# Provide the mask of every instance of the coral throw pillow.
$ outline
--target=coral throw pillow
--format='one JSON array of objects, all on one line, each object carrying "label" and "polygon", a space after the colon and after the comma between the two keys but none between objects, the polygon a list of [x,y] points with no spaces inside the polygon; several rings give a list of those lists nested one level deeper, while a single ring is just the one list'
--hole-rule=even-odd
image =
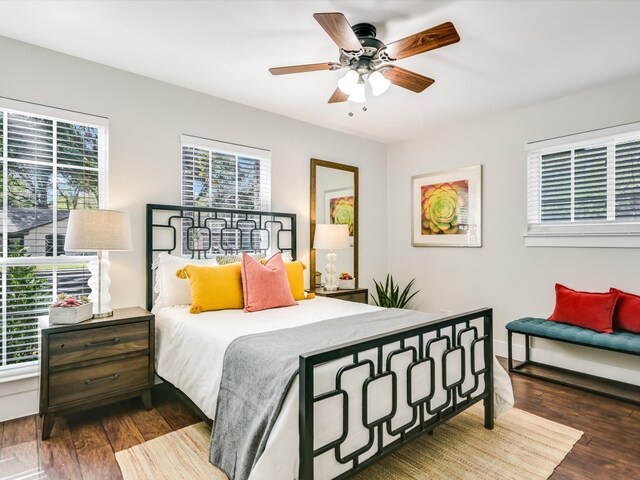
[{"label": "coral throw pillow", "polygon": [[[311,298],[304,291],[304,278],[303,271],[307,268],[301,261],[285,261],[284,263],[291,290],[294,300],[303,300]],[[260,263],[264,265],[267,261],[267,259],[259,259]]]},{"label": "coral throw pillow", "polygon": [[264,265],[257,261],[247,254],[243,254],[242,261],[242,282],[244,297],[244,308],[246,312],[253,312],[273,308],[297,305],[292,294],[285,266],[280,253],[275,253]]},{"label": "coral throw pillow", "polygon": [[206,266],[188,265],[176,272],[176,277],[189,280],[191,288],[191,304],[190,313],[200,313],[206,311],[243,308],[243,297],[240,265],[236,263],[222,266]]},{"label": "coral throw pillow", "polygon": [[554,311],[549,320],[565,323],[590,329],[603,333],[611,333],[614,308],[618,297],[618,292],[598,293],[576,291],[559,284],[555,284],[556,296],[556,302]]},{"label": "coral throw pillow", "polygon": [[624,330],[636,333],[640,333],[640,296],[621,291],[611,287],[610,292],[617,292],[619,296],[615,308],[613,320],[613,328],[616,330]]}]

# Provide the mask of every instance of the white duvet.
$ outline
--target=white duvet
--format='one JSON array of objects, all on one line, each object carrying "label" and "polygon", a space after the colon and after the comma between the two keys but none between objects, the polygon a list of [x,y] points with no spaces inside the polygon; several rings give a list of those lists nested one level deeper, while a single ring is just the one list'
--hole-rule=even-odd
[{"label": "white duvet", "polygon": [[[353,315],[380,309],[373,306],[321,297],[310,300],[300,301],[298,306],[247,313],[241,310],[228,310],[191,315],[186,307],[163,307],[154,312],[156,316],[156,373],[184,392],[209,418],[214,419],[225,351],[234,339],[246,335],[293,327],[328,319]],[[265,449],[251,473],[250,480],[294,480],[298,473],[298,382],[296,378],[286,397]],[[335,425],[341,425],[342,410],[339,404],[317,405],[319,415],[315,427],[317,445],[322,445],[339,436]],[[494,360],[495,404],[497,415],[514,404],[510,380],[498,362]],[[336,462],[332,455],[326,454],[316,458],[315,473],[317,479],[334,477],[349,467]],[[343,455],[366,443],[367,430],[354,423],[343,449]],[[359,387],[350,394],[350,406],[360,407],[361,395]],[[335,369],[326,372],[326,378],[317,380],[316,385],[329,384],[334,377]],[[410,415],[399,411],[398,420],[394,428],[406,422]],[[388,401],[374,407],[383,415]],[[399,380],[398,390],[402,391],[403,386]],[[385,437],[385,444],[394,438]],[[356,419],[361,416],[356,414],[349,417]],[[354,384],[362,384],[354,377]]]}]

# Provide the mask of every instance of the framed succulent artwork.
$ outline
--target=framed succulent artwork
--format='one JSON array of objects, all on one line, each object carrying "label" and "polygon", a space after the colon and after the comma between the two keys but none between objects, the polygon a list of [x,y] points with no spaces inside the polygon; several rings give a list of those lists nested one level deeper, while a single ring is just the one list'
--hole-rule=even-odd
[{"label": "framed succulent artwork", "polygon": [[444,246],[477,247],[482,246],[481,211],[482,165],[473,166],[414,176],[412,178],[412,246]]},{"label": "framed succulent artwork", "polygon": [[325,223],[334,224],[347,224],[349,228],[349,237],[352,242],[354,231],[355,207],[355,200],[353,188],[343,188],[339,189],[325,190],[325,203],[324,207],[325,215]]}]

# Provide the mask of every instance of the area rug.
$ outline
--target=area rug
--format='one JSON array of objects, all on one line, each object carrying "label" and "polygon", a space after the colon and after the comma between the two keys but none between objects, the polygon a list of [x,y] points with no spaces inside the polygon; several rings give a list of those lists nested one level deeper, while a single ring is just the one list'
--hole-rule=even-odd
[{"label": "area rug", "polygon": [[[483,411],[479,404],[434,430],[434,435],[424,435],[356,476],[359,480],[406,479],[420,480],[457,479],[482,480],[510,479],[519,480],[546,480],[583,434],[579,431],[517,409],[512,409],[496,421],[494,429],[490,431],[483,427]],[[202,479],[227,480],[226,475],[208,463],[210,431],[204,423],[187,427],[117,453],[116,457],[125,480],[169,479],[173,480]]]}]

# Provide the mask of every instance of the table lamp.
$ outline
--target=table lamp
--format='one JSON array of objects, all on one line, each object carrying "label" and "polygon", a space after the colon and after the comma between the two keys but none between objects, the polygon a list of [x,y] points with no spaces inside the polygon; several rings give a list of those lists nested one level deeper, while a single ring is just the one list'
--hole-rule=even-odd
[{"label": "table lamp", "polygon": [[97,252],[97,258],[92,259],[88,266],[91,276],[88,283],[91,290],[89,298],[93,303],[93,318],[101,318],[113,315],[113,311],[110,306],[109,283],[109,260],[103,257],[103,251],[126,251],[132,249],[132,241],[129,215],[120,211],[79,209],[70,211],[65,242],[65,251],[88,252]]},{"label": "table lamp", "polygon": [[349,248],[349,234],[348,225],[344,224],[317,224],[316,226],[313,247],[317,250],[330,250],[326,257],[327,264],[325,268],[327,273],[326,278],[325,290],[330,291],[334,291],[338,289],[337,283],[336,266],[336,262],[337,256],[334,250]]}]

